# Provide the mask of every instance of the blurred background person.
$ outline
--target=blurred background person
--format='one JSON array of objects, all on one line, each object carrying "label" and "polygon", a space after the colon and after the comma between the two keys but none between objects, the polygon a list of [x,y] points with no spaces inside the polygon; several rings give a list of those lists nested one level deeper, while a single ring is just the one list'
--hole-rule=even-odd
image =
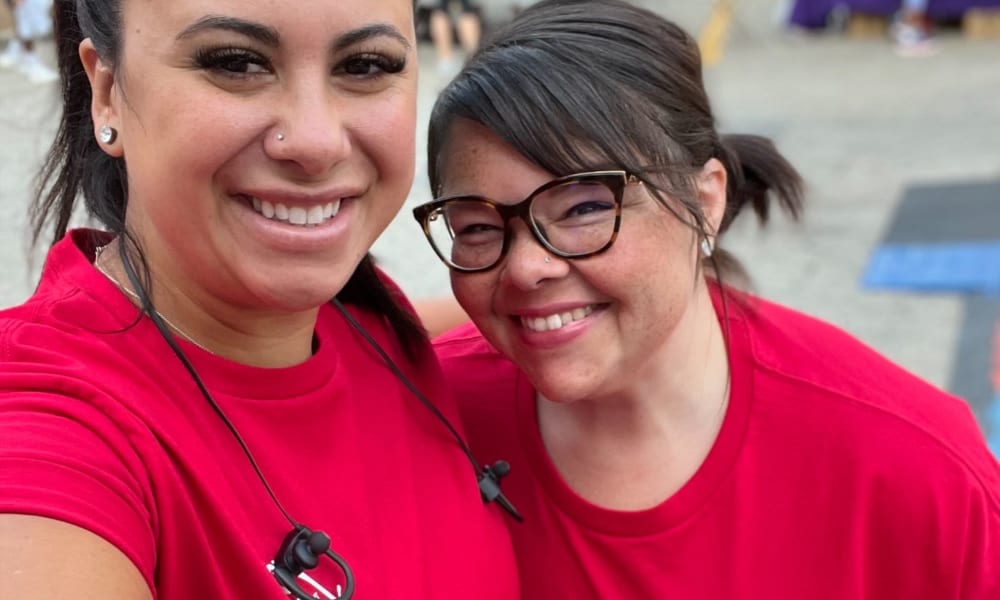
[{"label": "blurred background person", "polygon": [[902,56],[916,56],[932,54],[938,50],[933,41],[930,21],[927,16],[927,10],[928,0],[903,0],[900,10],[894,17],[890,30],[890,34],[896,46],[896,53]]},{"label": "blurred background person", "polygon": [[439,73],[450,76],[456,74],[460,64],[454,56],[454,35],[457,31],[458,41],[465,53],[470,54],[478,48],[482,30],[482,26],[477,6],[470,0],[441,0],[433,10],[430,19],[430,34],[437,56],[437,68]]},{"label": "blurred background person", "polygon": [[51,0],[5,0],[13,15],[15,36],[9,41],[5,50],[0,56],[0,68],[16,68],[34,83],[48,83],[57,80],[57,73],[43,62],[36,51],[36,41],[52,34]]}]

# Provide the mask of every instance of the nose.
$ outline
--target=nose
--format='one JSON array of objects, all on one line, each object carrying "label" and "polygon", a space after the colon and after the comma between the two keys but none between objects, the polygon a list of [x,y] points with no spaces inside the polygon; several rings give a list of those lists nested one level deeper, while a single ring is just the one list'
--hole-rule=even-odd
[{"label": "nose", "polygon": [[538,288],[546,281],[566,276],[569,271],[569,261],[553,254],[538,241],[525,223],[512,220],[510,224],[512,229],[510,243],[507,254],[498,268],[501,269],[501,282],[519,289],[530,290]]},{"label": "nose", "polygon": [[328,173],[334,166],[348,157],[352,149],[349,124],[345,120],[346,113],[343,101],[326,82],[302,81],[290,86],[280,98],[279,117],[265,135],[264,145],[266,153],[272,158],[286,164],[304,177],[316,177]]}]

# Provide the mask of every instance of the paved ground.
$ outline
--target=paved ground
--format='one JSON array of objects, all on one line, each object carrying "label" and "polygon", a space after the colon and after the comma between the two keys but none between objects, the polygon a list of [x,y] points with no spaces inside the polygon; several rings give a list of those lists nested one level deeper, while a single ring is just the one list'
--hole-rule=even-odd
[{"label": "paved ground", "polygon": [[[803,172],[810,186],[806,223],[796,226],[780,220],[762,232],[749,219],[723,242],[746,262],[760,293],[839,324],[911,370],[942,387],[948,384],[964,305],[958,296],[868,292],[859,287],[860,275],[905,186],[922,183],[1000,179],[1000,42],[970,42],[955,31],[941,33],[939,55],[918,59],[899,59],[885,40],[853,40],[839,35],[803,36],[781,31],[773,23],[776,0],[744,0],[740,5],[723,61],[705,75],[723,131],[769,134]],[[0,265],[0,307],[19,302],[29,294],[36,275],[26,267],[25,210],[31,179],[48,142],[57,114],[55,87],[35,87],[11,72],[0,72]],[[413,297],[447,294],[447,275],[424,242],[408,208],[429,198],[423,153],[418,153],[418,174],[409,203],[375,248],[380,260]],[[649,0],[644,2],[671,16],[697,34],[707,18],[709,3]],[[430,50],[422,48],[421,116],[424,121],[441,82],[436,77]]]}]

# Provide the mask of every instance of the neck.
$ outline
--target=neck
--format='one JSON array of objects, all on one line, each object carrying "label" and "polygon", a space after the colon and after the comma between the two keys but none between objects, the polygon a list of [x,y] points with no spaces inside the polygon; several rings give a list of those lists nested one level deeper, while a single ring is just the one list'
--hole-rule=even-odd
[{"label": "neck", "polygon": [[539,396],[537,408],[542,438],[557,467],[571,487],[592,502],[613,508],[638,509],[655,505],[673,493],[697,470],[714,443],[722,424],[728,403],[729,377],[728,358],[721,329],[707,287],[695,293],[692,305],[661,349],[629,381],[627,386],[618,388],[613,396],[581,400],[570,403],[553,403]]},{"label": "neck", "polygon": [[312,355],[313,335],[317,310],[291,314],[279,314],[237,309],[208,295],[187,291],[185,286],[173,283],[181,278],[170,278],[161,271],[151,277],[150,294],[137,289],[127,275],[115,243],[98,250],[94,265],[138,307],[142,306],[141,295],[147,295],[156,313],[173,334],[213,354],[247,365],[269,368],[281,368],[301,363]]}]

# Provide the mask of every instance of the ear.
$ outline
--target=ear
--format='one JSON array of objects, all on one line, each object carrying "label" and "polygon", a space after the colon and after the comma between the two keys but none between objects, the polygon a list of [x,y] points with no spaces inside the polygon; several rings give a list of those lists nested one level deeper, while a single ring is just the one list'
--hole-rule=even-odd
[{"label": "ear", "polygon": [[[118,130],[121,124],[121,97],[113,69],[100,56],[94,47],[91,39],[87,38],[82,41],[79,47],[79,56],[90,83],[92,92],[91,113],[94,126],[94,135],[98,138],[98,131],[102,126],[107,125]],[[101,148],[108,154],[114,157],[120,157],[124,154],[121,141],[117,140],[110,143],[100,143]]]},{"label": "ear", "polygon": [[726,193],[728,177],[726,170],[720,160],[712,158],[706,162],[698,176],[697,181],[699,200],[705,217],[709,235],[714,236],[718,230],[725,212],[726,204]]}]

